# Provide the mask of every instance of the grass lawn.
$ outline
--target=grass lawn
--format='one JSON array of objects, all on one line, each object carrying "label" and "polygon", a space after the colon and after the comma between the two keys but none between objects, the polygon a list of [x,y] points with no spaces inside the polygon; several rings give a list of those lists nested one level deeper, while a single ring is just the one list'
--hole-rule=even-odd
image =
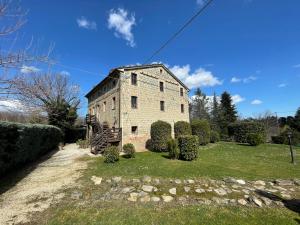
[{"label": "grass lawn", "polygon": [[[300,160],[296,166],[291,164],[288,146],[267,144],[255,147],[230,143],[220,143],[199,148],[199,160],[188,162],[177,160],[171,160],[167,158],[167,153],[155,153],[151,152],[137,153],[134,159],[121,158],[119,162],[114,164],[103,164],[103,158],[96,158],[90,159],[89,166],[80,182],[82,184],[80,189],[84,194],[85,198],[77,200],[70,199],[70,193],[66,192],[66,196],[63,201],[42,213],[35,215],[32,224],[66,225],[70,224],[117,224],[122,225],[131,224],[144,225],[163,224],[232,224],[253,225],[257,224],[272,225],[278,224],[287,225],[300,223],[300,217],[298,213],[283,207],[265,207],[261,208],[250,206],[230,206],[193,204],[185,205],[173,202],[165,204],[130,202],[118,199],[107,202],[97,200],[97,192],[105,191],[102,186],[95,186],[90,179],[92,175],[103,177],[121,176],[125,178],[137,178],[147,175],[160,178],[207,178],[220,179],[227,176],[251,180],[271,180],[277,178],[300,178]],[[300,148],[296,148],[299,153]]]},{"label": "grass lawn", "polygon": [[253,180],[259,179],[270,180],[276,178],[300,178],[300,163],[299,152],[300,148],[294,148],[298,151],[297,158],[299,162],[296,166],[290,163],[290,157],[289,146],[281,145],[266,144],[255,147],[223,142],[205,147],[201,147],[199,151],[199,159],[195,161],[189,162],[178,160],[169,160],[166,153],[155,153],[151,152],[137,153],[135,159],[126,159],[122,157],[118,163],[114,164],[107,164],[103,163],[103,158],[98,158],[90,164],[88,172],[89,177],[95,175],[105,177],[117,176],[132,177],[140,177],[146,175],[155,177],[174,178],[184,178],[203,177],[219,179],[230,176],[231,177]]}]

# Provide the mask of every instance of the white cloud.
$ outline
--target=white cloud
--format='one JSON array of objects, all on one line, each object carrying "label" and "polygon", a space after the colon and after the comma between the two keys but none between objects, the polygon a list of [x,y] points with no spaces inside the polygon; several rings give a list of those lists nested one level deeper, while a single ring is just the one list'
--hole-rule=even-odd
[{"label": "white cloud", "polygon": [[97,29],[97,25],[95,21],[90,21],[86,19],[86,18],[82,16],[81,18],[77,18],[77,23],[80,28],[82,28],[91,30],[95,30]]},{"label": "white cloud", "polygon": [[14,111],[23,112],[25,108],[24,107],[22,103],[20,101],[16,100],[0,100],[0,111]]},{"label": "white cloud", "polygon": [[237,95],[232,95],[231,97],[234,104],[237,104],[241,102],[245,101],[245,98],[241,97],[240,95],[236,94]]},{"label": "white cloud", "polygon": [[41,70],[33,66],[29,66],[23,65],[20,70],[20,72],[26,74],[31,73],[35,73],[40,71]]},{"label": "white cloud", "polygon": [[282,83],[278,85],[279,88],[283,88],[287,86],[287,84],[286,83]]},{"label": "white cloud", "polygon": [[261,100],[257,99],[254,100],[250,103],[253,105],[259,105],[263,103]]},{"label": "white cloud", "polygon": [[295,64],[297,65],[293,65],[294,68],[300,68],[300,64]]},{"label": "white cloud", "polygon": [[223,83],[222,82],[209,71],[204,69],[205,68],[200,68],[192,72],[189,64],[188,64],[184,66],[174,66],[169,69],[180,79],[181,81],[187,85],[190,89],[198,87],[211,86],[220,85]]},{"label": "white cloud", "polygon": [[254,76],[250,76],[245,78],[233,77],[231,79],[231,83],[238,83],[242,82],[245,83],[249,83],[249,82],[257,80],[257,77]]},{"label": "white cloud", "polygon": [[137,24],[135,22],[135,18],[134,14],[128,15],[129,13],[125,9],[119,8],[117,10],[113,9],[111,9],[109,14],[108,21],[108,27],[109,29],[113,29],[115,31],[114,34],[116,37],[120,37],[126,40],[128,45],[132,47],[136,45],[134,40],[134,36],[132,32],[132,27]]},{"label": "white cloud", "polygon": [[70,76],[70,72],[66,71],[61,71],[60,74],[66,76]]},{"label": "white cloud", "polygon": [[241,79],[236,77],[232,77],[231,79],[231,83],[236,83],[241,82]]}]

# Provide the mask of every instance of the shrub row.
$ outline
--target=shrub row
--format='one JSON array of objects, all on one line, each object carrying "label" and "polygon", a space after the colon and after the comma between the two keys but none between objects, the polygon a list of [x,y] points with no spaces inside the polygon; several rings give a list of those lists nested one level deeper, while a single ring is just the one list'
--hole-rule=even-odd
[{"label": "shrub row", "polygon": [[6,122],[0,122],[0,175],[2,175],[6,172],[10,170],[14,169],[28,162],[35,160],[40,156],[58,147],[59,143],[62,141],[63,135],[60,129],[54,126],[34,124],[25,124]]},{"label": "shrub row", "polygon": [[299,146],[300,144],[300,132],[296,131],[297,130],[293,130],[291,131],[287,130],[283,132],[278,136],[272,136],[272,142],[276,144],[284,144],[288,145],[289,144],[288,133],[289,132],[293,133],[292,134],[291,141],[293,142],[290,144],[297,146]]},{"label": "shrub row", "polygon": [[174,124],[174,130],[175,138],[178,138],[179,136],[186,135],[191,135],[192,133],[191,127],[189,123],[185,121],[179,121]]},{"label": "shrub row", "polygon": [[180,136],[178,139],[178,143],[180,151],[180,158],[184,160],[190,161],[196,159],[198,156],[199,138],[195,135],[187,135],[183,136]]},{"label": "shrub row", "polygon": [[209,143],[210,141],[210,125],[208,121],[206,120],[193,120],[191,123],[192,134],[198,136],[199,140],[199,144],[201,145],[205,145]]},{"label": "shrub row", "polygon": [[265,128],[264,128],[263,124],[256,122],[246,122],[242,121],[244,122],[236,122],[229,125],[228,130],[230,136],[233,136],[235,141],[239,143],[248,143],[248,138],[249,134],[256,134],[260,135],[263,142],[265,142],[266,136]]}]

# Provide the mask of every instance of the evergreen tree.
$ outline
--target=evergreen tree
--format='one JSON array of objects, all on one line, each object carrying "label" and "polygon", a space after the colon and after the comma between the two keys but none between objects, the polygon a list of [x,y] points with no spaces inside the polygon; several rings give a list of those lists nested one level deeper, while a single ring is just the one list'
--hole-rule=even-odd
[{"label": "evergreen tree", "polygon": [[229,124],[236,121],[237,119],[237,112],[235,106],[232,101],[231,95],[227,92],[226,91],[222,93],[221,98],[221,117],[220,126],[222,134],[226,135],[228,134],[228,130],[227,129]]},{"label": "evergreen tree", "polygon": [[293,126],[294,124],[294,129],[295,129],[300,132],[300,107],[299,107],[295,115],[294,119],[294,123]]},{"label": "evergreen tree", "polygon": [[200,88],[197,88],[195,94],[193,101],[192,99],[191,112],[191,118],[194,119],[209,119],[208,106],[208,100],[206,96],[201,90]]},{"label": "evergreen tree", "polygon": [[220,104],[218,102],[216,94],[214,93],[212,106],[211,115],[211,123],[212,129],[219,132],[220,130],[220,124],[219,124],[221,119]]}]

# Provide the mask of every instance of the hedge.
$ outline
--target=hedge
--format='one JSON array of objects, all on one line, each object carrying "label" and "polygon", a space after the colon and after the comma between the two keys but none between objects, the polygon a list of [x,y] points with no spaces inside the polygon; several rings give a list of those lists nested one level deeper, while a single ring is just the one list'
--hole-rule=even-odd
[{"label": "hedge", "polygon": [[180,136],[178,139],[178,143],[180,151],[180,158],[184,160],[190,161],[196,159],[198,156],[198,152],[199,140],[198,136],[194,135],[187,135],[183,136]]},{"label": "hedge", "polygon": [[182,135],[190,135],[192,134],[191,127],[189,123],[185,121],[179,121],[174,124],[174,130],[175,138],[177,138]]},{"label": "hedge", "polygon": [[205,145],[209,143],[210,141],[210,125],[208,121],[206,120],[193,120],[191,123],[192,134],[198,136],[199,140],[199,144],[201,145]]},{"label": "hedge", "polygon": [[228,127],[228,131],[230,136],[233,136],[234,140],[239,143],[247,143],[247,136],[252,133],[255,133],[261,135],[263,142],[265,142],[266,136],[266,132],[263,124],[258,122],[248,122],[243,121],[239,122],[231,123]]},{"label": "hedge", "polygon": [[217,131],[213,131],[212,129],[211,134],[210,141],[211,143],[215,143],[220,141],[220,135]]},{"label": "hedge", "polygon": [[287,130],[283,132],[278,136],[272,136],[272,142],[276,144],[282,144],[289,145],[288,132],[292,132],[292,136],[291,139],[292,143],[291,144],[295,146],[300,146],[300,132],[299,132],[295,130],[289,131],[291,130]]},{"label": "hedge", "polygon": [[260,135],[262,134],[256,133],[249,133],[247,136],[247,143],[252,146],[257,146],[263,143],[264,141],[262,136]]},{"label": "hedge", "polygon": [[171,125],[168,123],[160,120],[153,123],[152,122],[151,128],[151,132],[150,130],[151,136],[151,150],[160,152],[167,151],[167,143],[170,138],[171,140]]},{"label": "hedge", "polygon": [[76,143],[78,139],[84,140],[86,136],[86,128],[82,127],[80,128],[69,128],[65,130],[64,142],[67,143]]},{"label": "hedge", "polygon": [[1,175],[26,163],[35,160],[40,156],[58,147],[59,144],[62,140],[63,135],[60,129],[54,126],[47,125],[33,124],[24,124],[8,122],[0,122],[0,175]]}]

